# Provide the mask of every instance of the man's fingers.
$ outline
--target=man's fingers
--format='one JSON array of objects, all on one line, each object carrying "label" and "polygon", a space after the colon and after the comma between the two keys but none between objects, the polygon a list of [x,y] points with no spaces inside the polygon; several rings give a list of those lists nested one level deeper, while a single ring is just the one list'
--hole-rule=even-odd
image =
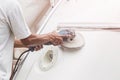
[{"label": "man's fingers", "polygon": [[61,45],[63,43],[63,39],[60,37],[61,38],[58,37],[54,40],[53,45],[57,46],[55,45]]},{"label": "man's fingers", "polygon": [[49,34],[50,40],[50,41],[54,46],[59,45],[61,45],[63,42],[63,37],[56,32],[55,31]]},{"label": "man's fingers", "polygon": [[37,46],[35,47],[35,51],[37,51],[41,48],[38,46]]},{"label": "man's fingers", "polygon": [[38,45],[35,47],[35,51],[37,51],[43,48],[43,45]]}]

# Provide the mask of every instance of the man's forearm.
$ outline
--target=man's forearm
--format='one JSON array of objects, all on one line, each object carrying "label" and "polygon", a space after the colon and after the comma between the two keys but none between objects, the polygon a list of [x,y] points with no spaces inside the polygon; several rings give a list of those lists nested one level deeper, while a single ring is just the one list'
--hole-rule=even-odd
[{"label": "man's forearm", "polygon": [[14,43],[14,47],[17,48],[28,47],[22,43],[21,40],[15,40]]},{"label": "man's forearm", "polygon": [[33,35],[33,34],[28,37],[28,38],[20,40],[15,40],[14,45],[15,48],[18,48],[27,47],[31,45],[39,45],[37,44],[42,45],[45,43],[49,42],[50,39],[49,38],[47,34],[39,35]]},{"label": "man's forearm", "polygon": [[[22,47],[26,46],[27,47],[37,45],[44,45],[42,44],[46,43],[50,41],[49,35],[47,34],[35,35],[37,34],[33,34],[28,37],[29,38],[23,39],[19,42],[18,42],[19,44],[18,43],[18,47],[20,43],[20,46],[24,46]],[[21,45],[21,43],[22,43],[22,44]]]}]

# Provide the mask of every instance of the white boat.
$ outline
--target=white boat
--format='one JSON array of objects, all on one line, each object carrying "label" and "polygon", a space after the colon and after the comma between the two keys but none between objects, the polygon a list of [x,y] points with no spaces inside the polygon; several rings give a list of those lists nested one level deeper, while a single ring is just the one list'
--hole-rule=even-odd
[{"label": "white boat", "polygon": [[[63,49],[62,50],[60,46],[57,47],[53,46],[45,46],[42,50],[35,52],[31,52],[25,61],[21,68],[17,73],[14,79],[17,80],[120,80],[120,30],[119,32],[120,24],[120,1],[118,0],[60,0],[55,3],[52,2],[52,7],[49,7],[44,14],[45,14],[41,20],[42,21],[37,20],[37,27],[35,31],[32,32],[37,32],[37,34],[42,34],[50,32],[59,28],[63,28],[66,27],[75,29],[76,32],[81,34],[83,36],[85,44],[84,45],[81,49],[73,50],[75,49]],[[46,57],[43,57],[43,54],[47,53],[47,50],[53,50],[53,55],[52,60],[48,59],[51,57],[44,55]],[[35,21],[30,21],[29,17],[25,17],[29,24],[30,23]],[[33,15],[33,17],[35,13],[30,14],[28,13],[24,13],[26,14]],[[20,51],[16,51],[17,54]],[[41,0],[36,0],[39,1],[43,1]],[[38,11],[38,8],[35,10]],[[23,2],[22,5],[24,6]],[[26,1],[28,0],[23,0]],[[108,28],[110,29],[105,29]],[[15,57],[17,56],[16,54]]]}]

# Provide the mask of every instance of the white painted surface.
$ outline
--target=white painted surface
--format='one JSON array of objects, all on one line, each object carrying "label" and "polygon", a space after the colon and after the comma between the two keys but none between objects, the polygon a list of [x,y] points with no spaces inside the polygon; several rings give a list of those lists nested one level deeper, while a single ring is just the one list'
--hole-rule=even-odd
[{"label": "white painted surface", "polygon": [[[50,80],[48,79],[55,80],[119,80],[120,78],[119,73],[120,75],[120,68],[119,70],[120,64],[120,42],[119,44],[120,38],[120,33],[108,32],[83,32],[82,34],[84,35],[86,44],[80,51],[63,51],[59,50],[59,54],[63,54],[62,55],[58,62],[51,70],[44,72],[39,69],[39,67],[33,66],[31,72],[28,77],[27,80],[34,80],[32,79],[39,80],[39,79],[46,80]],[[36,59],[36,62],[39,62],[39,60],[37,61]]]},{"label": "white painted surface", "polygon": [[[39,63],[39,59],[42,53],[41,51],[31,53],[22,68],[16,79],[17,80],[65,80],[120,80],[120,75],[119,77],[120,71],[120,32],[99,31],[98,31],[81,31],[81,32],[85,39],[85,45],[81,50],[75,51],[67,50],[69,51],[58,49],[59,54],[59,58],[55,66],[50,70],[45,72],[41,71],[37,63]],[[64,1],[51,18],[42,33],[46,33],[55,29],[59,23],[119,23],[120,21],[120,1],[118,0],[69,0],[69,2],[66,1],[66,0],[62,0]]]}]

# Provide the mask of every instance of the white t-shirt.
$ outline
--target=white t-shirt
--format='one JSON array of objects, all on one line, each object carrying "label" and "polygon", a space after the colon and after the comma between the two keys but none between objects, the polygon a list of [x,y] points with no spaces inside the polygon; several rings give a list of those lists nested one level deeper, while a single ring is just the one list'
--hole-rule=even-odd
[{"label": "white t-shirt", "polygon": [[27,24],[26,24],[24,19],[23,16],[20,5],[19,4],[17,1],[18,0],[0,0],[0,80],[9,80],[11,73],[12,64],[13,54],[14,41],[15,35],[18,39],[22,39],[26,38],[31,35],[31,33],[28,28]]}]

